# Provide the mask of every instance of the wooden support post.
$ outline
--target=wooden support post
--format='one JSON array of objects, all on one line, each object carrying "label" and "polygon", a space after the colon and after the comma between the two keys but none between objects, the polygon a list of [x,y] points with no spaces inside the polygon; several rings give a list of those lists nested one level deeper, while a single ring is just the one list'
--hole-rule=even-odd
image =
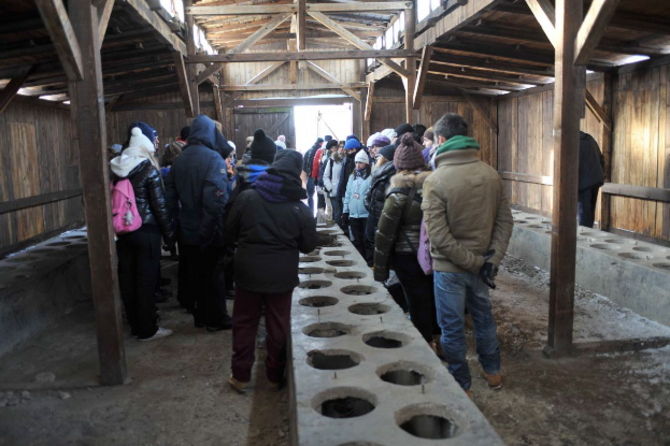
[{"label": "wooden support post", "polygon": [[297,6],[296,21],[297,22],[296,33],[297,51],[304,51],[306,46],[306,0],[294,0]]},{"label": "wooden support post", "polygon": [[[406,121],[411,124],[416,121],[414,117],[414,97],[416,82],[416,57],[407,57],[405,65],[407,75],[405,83],[405,99]],[[415,50],[414,41],[416,26],[416,19],[415,8],[411,7],[404,10],[405,17],[404,36],[404,47],[409,51]],[[413,7],[414,2],[412,2]]]},{"label": "wooden support post", "polygon": [[[224,136],[232,140],[235,134],[235,129],[234,110],[233,106],[234,100],[232,94],[228,92],[222,92],[223,96],[222,113],[222,123],[224,130]],[[240,159],[244,152],[245,147],[237,147],[237,154]]]},{"label": "wooden support post", "polygon": [[111,224],[110,183],[106,143],[106,128],[100,51],[98,13],[90,0],[70,0],[70,15],[75,35],[81,49],[82,79],[78,80],[76,76],[70,77],[70,93],[73,118],[77,126],[81,181],[83,190],[88,237],[88,246],[92,293],[95,310],[101,383],[105,385],[124,384],[127,375],[117,272],[117,263],[113,232]]},{"label": "wooden support post", "polygon": [[222,123],[225,132],[225,126],[223,122],[224,120],[223,106],[221,98],[221,93],[220,88],[216,85],[212,85],[212,93],[214,101],[214,105],[215,117],[216,120]]},{"label": "wooden support post", "polygon": [[375,86],[375,82],[369,82],[368,85],[366,101],[365,105],[364,118],[365,121],[370,121],[372,112],[373,103]]},{"label": "wooden support post", "polygon": [[[289,82],[292,84],[297,84],[298,80],[298,61],[289,61]],[[297,49],[297,45],[296,40],[291,39],[287,41],[287,50],[290,52],[295,52]]]},{"label": "wooden support post", "polygon": [[23,74],[11,79],[9,83],[0,91],[0,113],[4,112],[18,92],[18,91],[33,71],[34,71],[35,65],[31,65],[27,70],[25,70]]},{"label": "wooden support post", "polygon": [[[192,64],[188,64],[186,72],[188,77],[189,91],[191,96],[192,110],[192,116],[200,115],[200,110],[199,87],[197,81],[197,77],[196,66]],[[196,55],[196,50],[194,31],[195,22],[193,16],[189,12],[189,8],[192,6],[193,0],[183,0],[184,8],[186,12],[185,16],[186,30],[186,39],[187,53],[189,57]]]},{"label": "wooden support post", "polygon": [[[602,150],[604,161],[604,182],[611,182],[612,162],[612,153],[613,131],[612,126],[601,125],[601,136]],[[603,81],[604,83],[604,98],[602,106],[605,116],[612,123],[612,118],[613,102],[614,98],[613,93],[613,74],[605,72]],[[611,222],[611,196],[605,193],[601,193],[599,224],[601,230],[609,231]]]},{"label": "wooden support post", "polygon": [[568,354],[572,348],[573,334],[576,245],[577,227],[576,218],[577,214],[579,143],[579,122],[584,100],[584,88],[585,66],[574,66],[574,44],[582,19],[582,8],[583,0],[556,0],[556,9],[555,42],[554,131],[554,175],[551,252],[551,264],[548,345],[548,350],[558,354]]}]

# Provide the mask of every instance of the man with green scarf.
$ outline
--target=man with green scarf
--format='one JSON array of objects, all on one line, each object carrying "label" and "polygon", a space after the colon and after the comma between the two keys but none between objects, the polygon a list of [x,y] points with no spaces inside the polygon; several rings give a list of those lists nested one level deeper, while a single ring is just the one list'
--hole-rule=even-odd
[{"label": "man with green scarf", "polygon": [[464,312],[466,307],[472,316],[475,328],[477,351],[484,377],[492,389],[502,389],[500,351],[496,334],[496,325],[491,310],[488,287],[495,288],[494,281],[498,266],[504,255],[512,232],[513,220],[509,205],[503,194],[503,184],[496,170],[480,160],[479,145],[475,139],[468,136],[468,125],[460,115],[446,113],[434,126],[434,134],[438,148],[435,155],[435,170],[424,182],[422,208],[430,242],[434,274],[434,285],[438,323],[442,332],[440,342],[450,372],[466,392],[470,394],[471,379],[466,357],[467,348],[464,332]]}]

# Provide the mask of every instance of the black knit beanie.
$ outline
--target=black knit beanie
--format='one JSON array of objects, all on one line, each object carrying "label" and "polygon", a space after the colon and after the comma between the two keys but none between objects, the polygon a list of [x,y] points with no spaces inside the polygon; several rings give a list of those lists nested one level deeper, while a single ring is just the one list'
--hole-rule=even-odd
[{"label": "black knit beanie", "polygon": [[404,123],[395,128],[395,132],[396,132],[398,138],[399,138],[404,134],[410,132],[414,133],[414,128],[408,123]]},{"label": "black knit beanie", "polygon": [[273,163],[277,149],[274,141],[267,137],[262,129],[255,130],[253,142],[250,147],[251,153],[251,159],[264,161],[269,164]]},{"label": "black knit beanie", "polygon": [[383,147],[378,153],[389,161],[393,161],[395,152],[397,146],[393,144]]}]

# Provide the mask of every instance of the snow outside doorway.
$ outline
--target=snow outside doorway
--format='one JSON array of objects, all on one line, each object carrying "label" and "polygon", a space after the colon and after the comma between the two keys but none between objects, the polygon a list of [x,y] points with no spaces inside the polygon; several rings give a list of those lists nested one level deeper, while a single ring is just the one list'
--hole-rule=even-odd
[{"label": "snow outside doorway", "polygon": [[314,143],[317,137],[323,137],[326,135],[330,135],[339,140],[343,140],[349,135],[353,133],[353,126],[352,103],[346,103],[339,105],[320,105],[298,106],[294,106],[294,114],[296,138],[296,147],[298,151],[304,154]]}]

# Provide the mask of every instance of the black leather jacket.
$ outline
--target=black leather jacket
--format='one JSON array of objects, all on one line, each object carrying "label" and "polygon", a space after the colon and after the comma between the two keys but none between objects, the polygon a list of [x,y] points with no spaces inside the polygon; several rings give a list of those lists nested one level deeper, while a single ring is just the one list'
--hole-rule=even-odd
[{"label": "black leather jacket", "polygon": [[365,206],[369,213],[369,218],[373,219],[375,226],[381,216],[384,205],[386,199],[387,191],[391,177],[397,172],[392,162],[388,162],[373,172],[371,180],[371,185],[365,199]]},{"label": "black leather jacket", "polygon": [[[133,187],[137,208],[142,220],[142,225],[157,225],[160,229],[163,236],[166,240],[174,240],[174,231],[171,217],[169,212],[164,188],[160,173],[148,160],[142,162],[130,171],[127,178],[129,179]],[[118,176],[114,175],[114,180],[120,180]]]}]

